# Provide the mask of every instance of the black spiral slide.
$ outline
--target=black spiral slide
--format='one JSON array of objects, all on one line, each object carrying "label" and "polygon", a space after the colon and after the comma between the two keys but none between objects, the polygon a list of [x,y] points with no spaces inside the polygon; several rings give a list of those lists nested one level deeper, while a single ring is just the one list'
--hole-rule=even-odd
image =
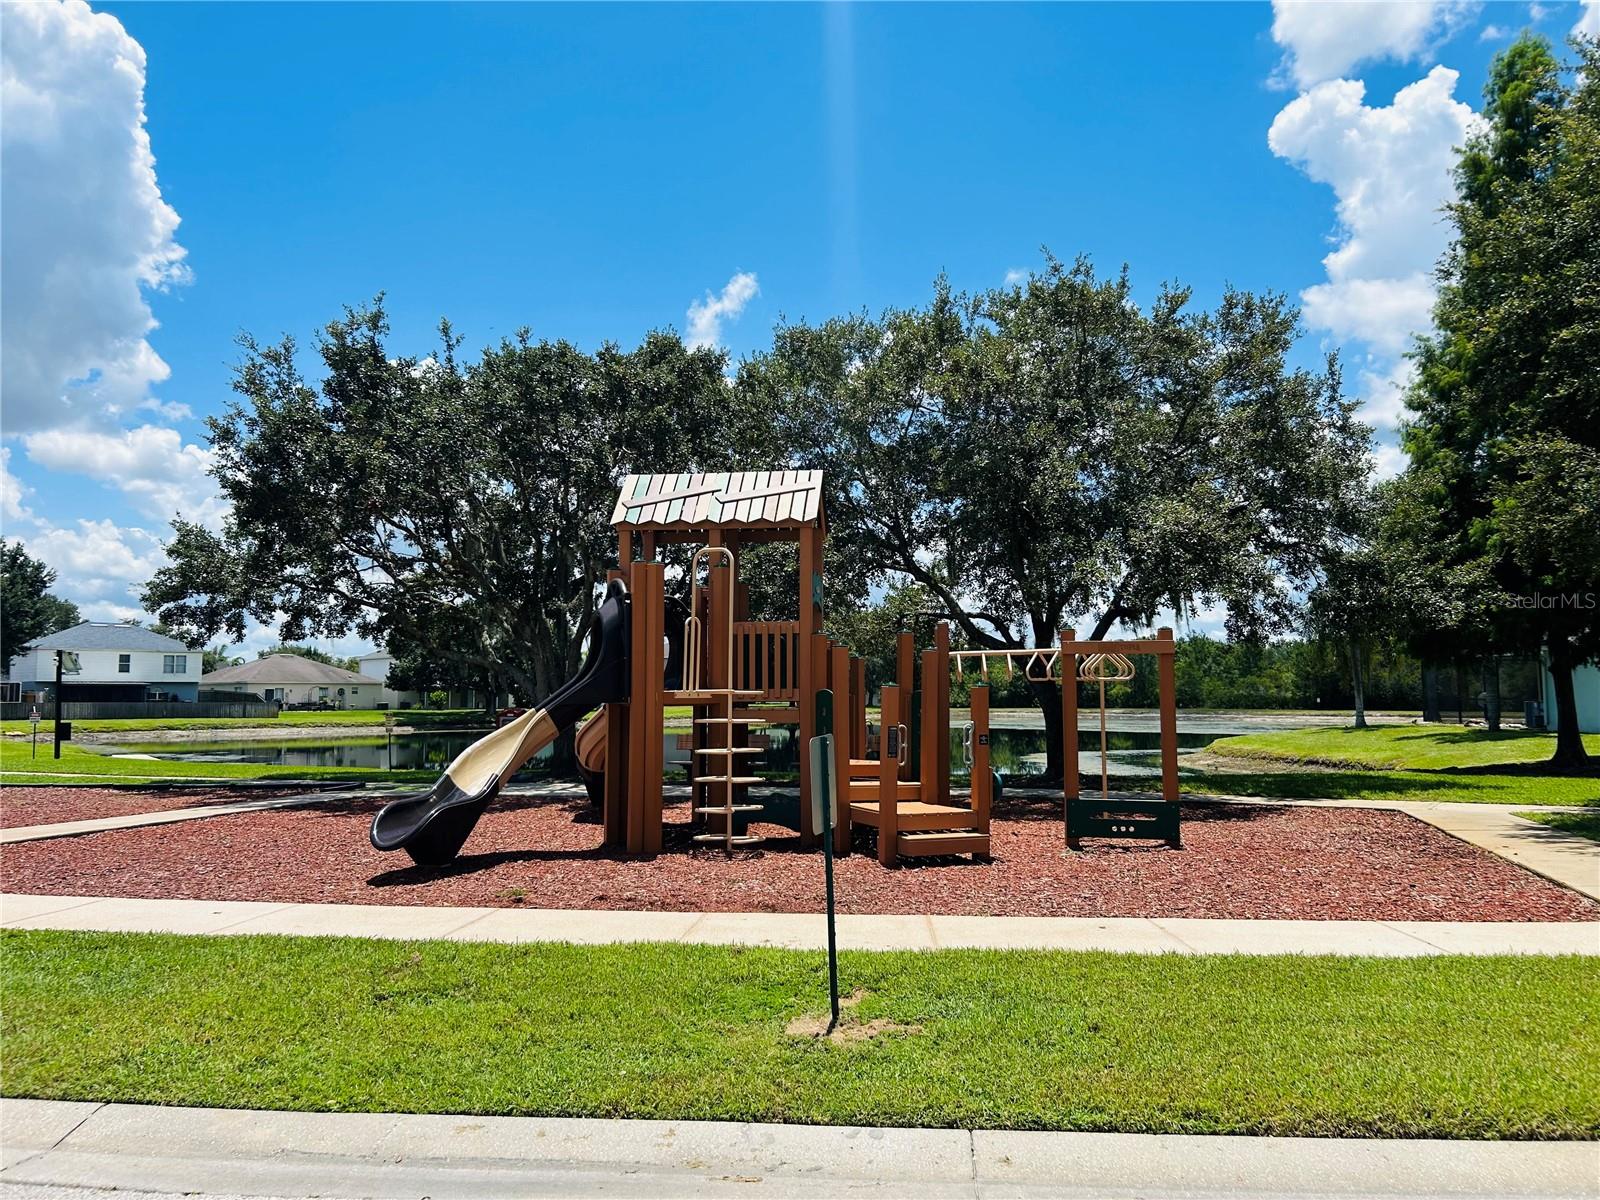
[{"label": "black spiral slide", "polygon": [[549,697],[541,709],[531,710],[464,749],[428,792],[391,801],[375,815],[370,830],[371,844],[380,851],[405,850],[418,865],[440,866],[453,860],[504,783],[530,758],[599,704],[626,701],[629,689],[630,603],[625,584],[612,580],[597,613],[585,662],[577,675]]}]

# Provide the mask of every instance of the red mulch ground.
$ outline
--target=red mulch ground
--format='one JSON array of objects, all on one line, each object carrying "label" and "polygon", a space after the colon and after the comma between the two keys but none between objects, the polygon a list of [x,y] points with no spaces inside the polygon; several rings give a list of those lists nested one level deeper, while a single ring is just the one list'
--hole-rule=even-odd
[{"label": "red mulch ground", "polygon": [[[885,871],[870,854],[855,853],[836,864],[841,912],[1409,920],[1598,920],[1600,905],[1399,813],[1369,810],[1234,805],[1185,806],[1184,850],[1143,843],[1085,842],[1086,850],[1064,858],[1054,804],[1006,801],[995,814],[993,864],[930,861]],[[0,887],[12,892],[423,905],[470,905],[667,910],[815,912],[824,904],[820,855],[796,853],[793,835],[772,826],[757,827],[774,838],[766,848],[726,859],[721,851],[688,848],[682,804],[668,809],[667,852],[653,861],[629,861],[600,849],[600,827],[582,800],[510,800],[485,815],[461,859],[446,869],[425,869],[370,849],[365,829],[380,801],[373,798],[6,846],[0,853]]]},{"label": "red mulch ground", "polygon": [[190,788],[153,791],[134,791],[112,788],[42,786],[38,787],[8,787],[0,791],[0,829],[129,815],[292,795],[305,790],[213,789]]}]

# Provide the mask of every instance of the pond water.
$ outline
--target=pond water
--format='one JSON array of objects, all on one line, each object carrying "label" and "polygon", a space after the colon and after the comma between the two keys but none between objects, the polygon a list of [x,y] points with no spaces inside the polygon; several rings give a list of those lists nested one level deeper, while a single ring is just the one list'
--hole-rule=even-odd
[{"label": "pond water", "polygon": [[[303,738],[274,740],[156,742],[97,748],[108,754],[139,754],[161,759],[201,763],[255,763],[287,766],[443,770],[462,749],[488,732],[481,730],[399,734],[392,737]],[[997,728],[991,731],[991,763],[1007,777],[1039,773],[1044,766],[1045,738],[1043,729]],[[1107,734],[1108,756],[1118,774],[1159,774],[1159,733],[1152,728],[1113,729]],[[793,727],[774,726],[752,733],[751,744],[762,747],[763,753],[750,759],[757,772],[775,779],[793,778],[799,767]],[[679,780],[692,752],[690,731],[670,728],[663,736],[666,777]],[[1196,751],[1236,729],[1185,730],[1180,719],[1179,756]],[[1086,774],[1099,774],[1099,730],[1079,731],[1080,770]],[[551,773],[549,749],[537,755],[519,777],[534,778]],[[960,728],[952,730],[952,763],[958,773],[964,761]]]}]

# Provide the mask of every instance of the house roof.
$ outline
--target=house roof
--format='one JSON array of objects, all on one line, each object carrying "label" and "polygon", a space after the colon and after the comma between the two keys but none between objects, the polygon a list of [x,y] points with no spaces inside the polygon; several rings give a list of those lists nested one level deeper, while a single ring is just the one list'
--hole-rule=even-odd
[{"label": "house roof", "polygon": [[289,653],[276,653],[236,666],[225,667],[202,676],[201,685],[232,684],[297,685],[321,685],[372,684],[374,678]]},{"label": "house roof", "polygon": [[85,622],[32,641],[30,647],[39,649],[77,651],[87,650],[184,652],[190,649],[184,642],[141,626],[110,622]]},{"label": "house roof", "polygon": [[610,523],[650,529],[685,530],[725,527],[797,528],[822,524],[821,471],[752,471],[706,473],[630,474],[625,479]]}]

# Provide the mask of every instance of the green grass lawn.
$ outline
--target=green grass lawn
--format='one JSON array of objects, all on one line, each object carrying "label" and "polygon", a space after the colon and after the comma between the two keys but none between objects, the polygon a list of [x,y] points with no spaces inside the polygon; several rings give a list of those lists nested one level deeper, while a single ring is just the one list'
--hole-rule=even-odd
[{"label": "green grass lawn", "polygon": [[1589,1139],[1600,1135],[1600,1031],[1592,1018],[1600,961],[1573,957],[1389,959],[1139,955],[1005,951],[847,953],[840,958],[844,987],[865,992],[850,1023],[890,1022],[878,1036],[836,1043],[788,1034],[789,1021],[826,1011],[822,955],[739,947],[520,945],[6,931],[0,938],[7,1096],[240,1107],[1255,1134]]},{"label": "green grass lawn", "polygon": [[1518,812],[1516,816],[1550,827],[1559,831],[1578,835],[1600,843],[1600,812]]},{"label": "green grass lawn", "polygon": [[[282,711],[277,718],[149,718],[74,720],[74,731],[93,732],[215,730],[222,732],[244,728],[384,726],[385,715],[393,715],[398,725],[422,729],[487,728],[490,722],[481,709],[420,710],[395,710]],[[29,734],[29,723],[23,719],[0,722],[0,734]],[[37,729],[42,742],[52,736],[53,722],[43,720]]]},{"label": "green grass lawn", "polygon": [[[1600,779],[1536,775],[1456,774],[1441,772],[1327,770],[1237,773],[1205,770],[1184,771],[1180,786],[1189,792],[1285,799],[1361,799],[1377,801],[1409,801],[1587,806],[1600,804]],[[1130,780],[1129,786],[1146,787],[1150,784]]]},{"label": "green grass lawn", "polygon": [[[1186,775],[1185,786],[1192,790],[1267,797],[1435,801],[1513,804],[1600,805],[1600,774],[1588,776],[1548,773],[1539,769],[1554,751],[1554,734],[1410,725],[1367,728],[1318,728],[1220,738],[1206,749],[1210,755],[1294,766],[1297,770],[1236,772],[1202,769]],[[1584,736],[1589,753],[1600,756],[1600,735]]]},{"label": "green grass lawn", "polygon": [[84,783],[99,779],[135,780],[162,779],[275,779],[392,782],[428,784],[439,775],[437,770],[378,770],[362,768],[311,767],[248,763],[209,763],[148,759],[120,758],[98,754],[69,743],[62,745],[62,759],[53,759],[49,745],[40,745],[38,757],[31,757],[27,742],[0,741],[0,783],[15,786],[26,783],[55,782],[57,776],[72,777],[71,782]]},{"label": "green grass lawn", "polygon": [[[1235,736],[1216,740],[1209,748],[1212,753],[1233,757],[1267,758],[1297,763],[1352,769],[1438,770],[1538,763],[1550,759],[1555,747],[1555,734],[1506,730],[1499,732],[1440,725],[1358,728],[1316,728]],[[1600,734],[1583,737],[1589,754],[1600,756]]]}]

